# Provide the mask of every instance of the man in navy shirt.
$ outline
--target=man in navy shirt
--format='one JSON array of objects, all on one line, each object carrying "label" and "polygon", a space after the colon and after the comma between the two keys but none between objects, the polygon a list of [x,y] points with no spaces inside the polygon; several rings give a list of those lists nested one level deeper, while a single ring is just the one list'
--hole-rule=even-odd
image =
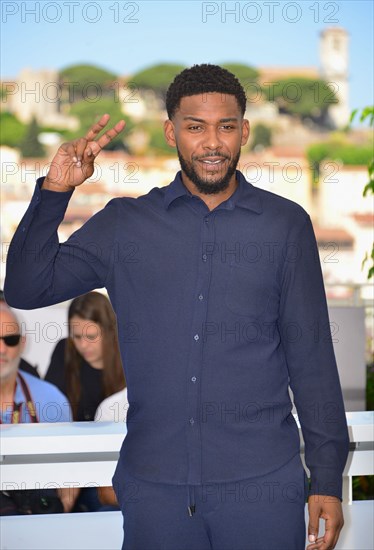
[{"label": "man in navy shirt", "polygon": [[[26,309],[50,305],[105,286],[117,315],[120,346],[128,387],[127,433],[113,482],[124,516],[124,549],[201,550],[300,550],[305,544],[304,503],[308,497],[310,550],[334,549],[342,526],[342,474],[347,457],[349,441],[342,395],[332,344],[318,250],[309,216],[298,204],[252,186],[237,169],[241,146],[248,142],[249,122],[244,118],[246,99],[242,86],[232,74],[216,65],[197,65],[180,73],[167,90],[166,103],[168,118],[164,127],[166,142],[177,149],[181,170],[169,186],[153,189],[143,197],[113,199],[64,243],[58,243],[57,231],[73,190],[93,174],[95,157],[124,127],[123,120],[99,137],[109,118],[106,114],[81,139],[61,145],[45,179],[38,180],[32,201],[15,234],[9,251],[5,292],[9,304]],[[288,389],[291,387],[305,442],[305,460],[311,475],[310,489],[299,455],[300,441]],[[318,537],[319,516],[326,520],[325,533]]]}]

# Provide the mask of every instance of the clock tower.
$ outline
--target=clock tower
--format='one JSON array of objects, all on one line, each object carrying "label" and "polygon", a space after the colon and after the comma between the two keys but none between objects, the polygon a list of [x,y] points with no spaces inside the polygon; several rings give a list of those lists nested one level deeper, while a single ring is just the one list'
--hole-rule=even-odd
[{"label": "clock tower", "polygon": [[350,116],[349,99],[348,70],[348,33],[345,29],[338,27],[326,28],[321,32],[320,41],[321,77],[330,84],[331,88],[335,91],[336,95],[339,100],[339,104],[332,104],[329,108],[329,115],[331,124],[338,129],[348,125]]}]

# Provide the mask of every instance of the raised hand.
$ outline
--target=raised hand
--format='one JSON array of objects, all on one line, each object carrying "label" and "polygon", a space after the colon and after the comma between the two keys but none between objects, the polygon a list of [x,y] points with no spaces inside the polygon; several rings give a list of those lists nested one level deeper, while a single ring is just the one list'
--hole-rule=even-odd
[{"label": "raised hand", "polygon": [[110,116],[105,114],[90,128],[84,137],[62,144],[59,148],[51,163],[49,171],[43,183],[42,188],[56,191],[70,191],[81,184],[93,174],[94,170],[94,161],[103,148],[115,138],[125,128],[125,121],[121,119],[114,127],[109,129],[99,137],[98,136],[108,123]]}]

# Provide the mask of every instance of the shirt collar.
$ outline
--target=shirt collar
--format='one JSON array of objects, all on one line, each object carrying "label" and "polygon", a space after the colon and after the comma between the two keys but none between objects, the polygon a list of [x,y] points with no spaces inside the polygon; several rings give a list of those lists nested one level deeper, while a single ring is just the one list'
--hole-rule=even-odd
[{"label": "shirt collar", "polygon": [[166,188],[166,192],[164,198],[164,205],[167,210],[171,203],[175,201],[178,198],[182,196],[192,196],[188,189],[184,186],[181,175],[181,171],[178,171],[172,183]]},{"label": "shirt collar", "polygon": [[[259,194],[256,188],[246,180],[243,174],[237,170],[236,175],[238,182],[238,187],[230,198],[225,201],[228,209],[234,209],[235,207],[239,207],[247,209],[259,214],[263,212],[262,206]],[[181,175],[181,171],[179,171],[171,184],[167,187],[164,198],[164,203],[165,209],[168,209],[172,202],[173,202],[178,198],[184,196],[193,196],[183,183]]]}]

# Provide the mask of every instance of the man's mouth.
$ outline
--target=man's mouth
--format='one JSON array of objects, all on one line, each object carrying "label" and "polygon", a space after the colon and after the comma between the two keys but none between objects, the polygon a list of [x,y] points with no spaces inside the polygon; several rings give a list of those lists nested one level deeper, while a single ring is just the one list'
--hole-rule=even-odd
[{"label": "man's mouth", "polygon": [[223,161],[227,159],[229,157],[219,154],[221,155],[208,154],[210,155],[205,155],[201,157],[195,157],[195,160],[206,161],[214,162],[219,161]]},{"label": "man's mouth", "polygon": [[214,166],[218,166],[226,162],[227,159],[223,157],[211,157],[207,158],[202,158],[198,159],[199,161],[207,167]]},{"label": "man's mouth", "polygon": [[202,162],[206,164],[215,164],[222,163],[225,159],[211,160],[206,159],[204,160],[203,158]]}]

